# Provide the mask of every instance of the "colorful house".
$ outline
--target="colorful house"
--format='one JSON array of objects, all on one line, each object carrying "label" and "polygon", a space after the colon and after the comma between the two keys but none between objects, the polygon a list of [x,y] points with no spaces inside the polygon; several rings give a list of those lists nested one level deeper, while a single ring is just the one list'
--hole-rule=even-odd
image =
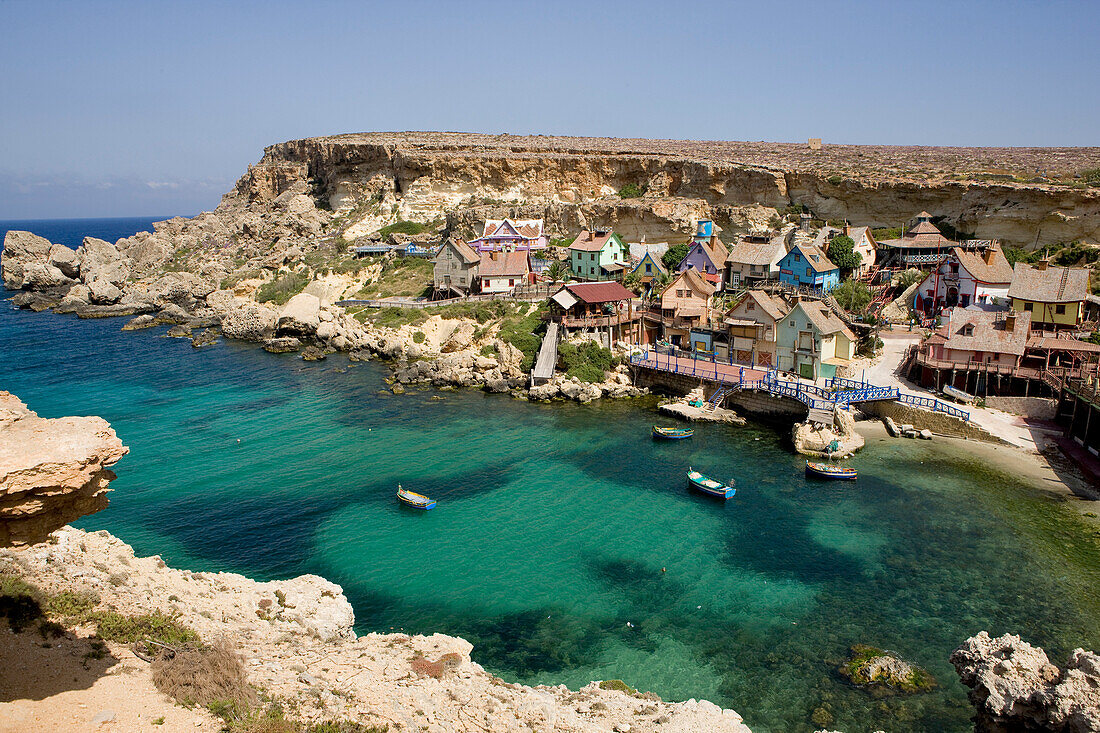
[{"label": "colorful house", "polygon": [[512,291],[515,287],[531,282],[531,271],[528,251],[490,251],[481,253],[478,274],[481,293],[506,293]]},{"label": "colorful house", "polygon": [[779,276],[780,282],[797,287],[804,286],[822,294],[827,293],[839,284],[839,270],[827,257],[819,247],[809,244],[801,244],[796,246],[781,259],[779,264],[780,272]]},{"label": "colorful house", "polygon": [[612,281],[608,282],[581,282],[567,283],[549,298],[550,318],[561,325],[567,334],[571,331],[593,333],[603,345],[610,347],[615,341],[624,340],[636,341],[635,324],[640,318],[640,313],[633,308],[634,294],[620,283]]},{"label": "colorful house", "polygon": [[878,245],[873,235],[871,228],[865,226],[857,227],[845,226],[843,233],[851,238],[854,243],[853,251],[861,256],[861,265],[852,272],[852,278],[861,279],[868,275],[874,270],[877,260],[877,253]]},{"label": "colorful house", "polygon": [[1089,270],[1080,268],[1051,267],[1045,258],[1034,267],[1023,263],[1017,263],[1013,271],[1012,281],[1007,293],[1012,309],[1021,313],[1031,313],[1031,327],[1046,330],[1074,329],[1079,326],[1083,318],[1084,304],[1089,291]]},{"label": "colorful house", "polygon": [[728,337],[729,360],[735,363],[774,368],[776,361],[778,324],[791,308],[778,296],[771,295],[761,290],[750,290],[726,314],[722,322]]},{"label": "colorful house", "polygon": [[[924,269],[941,261],[952,249],[960,244],[945,237],[931,221],[932,216],[926,211],[921,211],[900,238],[878,242],[877,260],[884,266],[899,269],[914,267]],[[967,245],[983,243],[988,244],[992,240],[979,240],[979,242],[966,242]]]},{"label": "colorful house", "polygon": [[593,232],[586,231],[581,232],[569,247],[570,265],[573,276],[578,279],[597,281],[614,279],[621,280],[629,263],[629,248],[622,241],[618,235],[608,230],[597,230]]},{"label": "colorful house", "polygon": [[799,299],[788,314],[778,321],[777,348],[777,369],[793,372],[806,379],[832,378],[836,376],[838,367],[846,367],[855,356],[856,337],[843,321],[821,301]]},{"label": "colorful house", "polygon": [[778,278],[779,273],[779,263],[787,253],[784,236],[768,233],[743,235],[730,250],[726,260],[725,284],[727,290],[737,290],[766,280]]},{"label": "colorful house", "polygon": [[705,325],[709,322],[711,313],[710,299],[715,291],[714,285],[704,279],[696,269],[688,269],[679,273],[662,293],[660,303],[665,339],[684,348],[690,348],[686,338],[693,327]]},{"label": "colorful house", "polygon": [[477,252],[532,250],[544,249],[549,245],[548,237],[543,233],[543,219],[513,220],[507,218],[500,220],[486,220],[481,237],[467,243]]},{"label": "colorful house", "polygon": [[1007,371],[1019,366],[1026,349],[1031,321],[1031,313],[991,312],[961,308],[954,308],[951,313],[949,322],[931,335],[922,346],[922,351],[925,356],[940,362],[950,362],[946,366],[956,365],[962,369],[979,365],[1000,367]]},{"label": "colorful house", "polygon": [[686,255],[675,270],[681,273],[691,269],[698,271],[704,279],[712,284],[717,288],[721,290],[728,254],[728,250],[714,232],[713,222],[706,220],[700,220],[697,225],[697,232]]},{"label": "colorful house", "polygon": [[642,257],[632,269],[630,275],[637,275],[642,283],[648,285],[656,279],[668,275],[668,271],[662,263],[660,258],[654,256],[652,252],[646,251]]},{"label": "colorful house", "polygon": [[945,308],[959,307],[964,308],[972,304],[993,305],[1007,305],[1007,296],[1013,277],[1013,269],[998,245],[994,245],[983,251],[968,251],[956,246],[918,287],[914,299],[914,309],[929,316],[937,314]]},{"label": "colorful house", "polygon": [[434,259],[433,281],[435,290],[441,293],[451,291],[460,295],[467,295],[477,291],[479,285],[478,272],[481,258],[476,251],[460,239],[448,239],[440,248]]}]

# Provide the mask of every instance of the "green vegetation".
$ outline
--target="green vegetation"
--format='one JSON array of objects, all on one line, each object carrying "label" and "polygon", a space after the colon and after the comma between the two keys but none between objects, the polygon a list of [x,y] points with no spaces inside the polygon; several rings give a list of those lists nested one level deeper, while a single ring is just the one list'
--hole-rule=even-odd
[{"label": "green vegetation", "polygon": [[643,196],[647,191],[647,183],[640,186],[633,183],[628,183],[619,190],[618,194],[622,199],[639,198]]},{"label": "green vegetation", "polygon": [[903,227],[894,227],[892,228],[874,228],[871,230],[872,234],[876,241],[881,241],[886,240],[897,239],[901,237],[903,233]]},{"label": "green vegetation", "polygon": [[671,271],[675,269],[686,256],[690,249],[690,245],[681,243],[670,247],[662,257],[662,262],[667,269]]},{"label": "green vegetation", "polygon": [[830,294],[846,311],[858,315],[862,315],[872,300],[872,293],[866,284],[852,280],[846,280],[832,290]]},{"label": "green vegetation", "polygon": [[170,645],[198,644],[200,640],[197,633],[179,623],[177,617],[156,611],[138,616],[125,616],[114,611],[104,611],[86,615],[86,620],[97,627],[97,635],[103,640],[130,643],[146,638]]},{"label": "green vegetation", "polygon": [[897,275],[898,285],[902,290],[906,289],[912,285],[921,282],[926,277],[926,273],[916,268],[910,268]]},{"label": "green vegetation", "polygon": [[428,319],[431,314],[424,309],[389,307],[384,307],[376,310],[366,309],[353,315],[362,322],[369,320],[376,325],[391,328],[399,328],[404,325],[419,325]]},{"label": "green vegetation", "polygon": [[6,618],[11,632],[20,633],[27,627],[44,619],[43,607],[47,601],[47,596],[40,589],[17,576],[8,574],[0,574],[0,617]]},{"label": "green vegetation", "polygon": [[550,244],[552,247],[567,248],[575,241],[576,237],[561,238],[554,238],[550,239]]},{"label": "green vegetation", "polygon": [[413,341],[418,344],[423,343],[426,339],[426,334],[422,331],[416,331],[413,335]]},{"label": "green vegetation", "polygon": [[566,342],[559,345],[559,357],[562,363],[566,376],[570,378],[576,378],[582,382],[597,383],[604,381],[607,372],[617,364],[617,360],[612,354],[610,350],[602,347],[593,341],[587,341],[579,347],[574,344]]},{"label": "green vegetation", "polygon": [[843,176],[836,174],[834,174],[827,177],[826,180],[829,184],[833,185],[837,185],[841,184],[844,180]]},{"label": "green vegetation", "polygon": [[631,687],[621,680],[617,679],[610,680],[605,680],[600,682],[599,687],[605,690],[616,690],[624,692],[629,695],[633,695],[637,693],[637,690]]},{"label": "green vegetation", "polygon": [[545,312],[545,305],[527,314],[508,317],[502,320],[499,329],[499,335],[500,339],[520,350],[523,354],[521,365],[522,371],[529,371],[532,367],[541,343],[541,337],[536,335],[536,331],[542,330],[544,326],[542,316]]},{"label": "green vegetation", "polygon": [[1100,168],[1093,168],[1089,169],[1081,170],[1081,177],[1086,184],[1090,186],[1100,187]]},{"label": "green vegetation", "polygon": [[377,280],[364,286],[356,296],[360,298],[380,298],[396,296],[421,296],[429,294],[433,283],[434,262],[430,259],[421,257],[398,257],[390,261],[383,261],[383,271]]},{"label": "green vegetation", "polygon": [[87,591],[73,591],[65,590],[51,596],[46,600],[45,609],[49,614],[60,618],[72,620],[84,620],[100,600],[99,596],[93,592]]},{"label": "green vegetation", "polygon": [[276,277],[276,279],[261,286],[257,292],[256,299],[260,302],[272,302],[279,305],[283,305],[305,288],[311,280],[307,272],[292,271]]},{"label": "green vegetation", "polygon": [[847,277],[855,269],[859,267],[862,261],[861,255],[854,251],[854,242],[851,237],[842,234],[835,237],[830,243],[828,249],[828,257],[840,270],[842,276]]},{"label": "green vegetation", "polygon": [[432,226],[406,220],[398,220],[392,224],[382,227],[378,232],[383,238],[387,237],[391,234],[397,233],[411,236],[421,234],[431,230]]},{"label": "green vegetation", "polygon": [[861,686],[881,685],[906,694],[930,691],[938,685],[932,674],[912,664],[911,671],[906,677],[899,677],[882,670],[874,671],[869,663],[878,658],[892,656],[883,650],[867,645],[857,644],[851,647],[849,659],[839,667],[840,674],[848,679],[854,684]]},{"label": "green vegetation", "polygon": [[565,282],[570,276],[570,270],[568,265],[564,262],[560,260],[555,260],[548,266],[545,275],[553,282]]},{"label": "green vegetation", "polygon": [[245,270],[238,270],[223,278],[220,284],[220,288],[225,290],[232,289],[240,282],[244,280],[260,278],[263,277],[263,271],[259,269],[247,269]]}]

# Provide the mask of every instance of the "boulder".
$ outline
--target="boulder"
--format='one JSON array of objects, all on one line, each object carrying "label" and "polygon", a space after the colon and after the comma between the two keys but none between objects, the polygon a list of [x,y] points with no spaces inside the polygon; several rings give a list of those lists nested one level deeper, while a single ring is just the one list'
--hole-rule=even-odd
[{"label": "boulder", "polygon": [[320,348],[316,346],[311,345],[302,350],[301,358],[306,361],[319,361],[327,358],[327,354]]},{"label": "boulder", "polygon": [[165,334],[166,337],[181,338],[190,338],[192,330],[190,327],[183,325],[174,325]]},{"label": "boulder", "polygon": [[122,296],[122,291],[113,283],[107,279],[95,278],[86,283],[89,294],[88,300],[91,303],[99,305],[109,305],[118,303]]},{"label": "boulder", "polygon": [[279,337],[269,339],[265,341],[262,348],[267,351],[273,353],[288,353],[298,351],[301,345],[299,339],[292,337]]},{"label": "boulder", "polygon": [[25,231],[13,230],[6,233],[4,241],[4,247],[0,254],[0,273],[4,286],[10,289],[21,289],[25,287],[24,274],[27,266],[35,263],[48,264],[50,250],[53,245],[46,239]]},{"label": "boulder", "polygon": [[214,290],[206,296],[206,302],[209,307],[219,312],[225,312],[231,309],[235,304],[236,297],[232,290]]},{"label": "boulder", "polygon": [[81,266],[81,276],[86,284],[98,279],[109,282],[119,287],[123,286],[130,277],[130,268],[128,262],[123,259],[115,262],[89,267]]},{"label": "boulder", "polygon": [[296,295],[287,302],[280,312],[276,325],[276,331],[277,335],[311,336],[315,335],[320,322],[319,314],[320,310],[320,300],[314,295],[302,292]]},{"label": "boulder", "polygon": [[151,327],[157,325],[153,316],[148,314],[136,316],[126,323],[120,330],[124,331],[139,330]]},{"label": "boulder", "polygon": [[154,321],[155,325],[178,324],[190,324],[192,318],[190,314],[178,305],[170,303],[156,314]]},{"label": "boulder", "polygon": [[207,328],[192,339],[192,348],[198,348],[215,344],[217,341],[217,332],[211,328]]},{"label": "boulder", "polygon": [[476,328],[474,323],[470,321],[462,320],[455,328],[440,349],[442,353],[452,353],[464,350],[471,346]]},{"label": "boulder", "polygon": [[239,301],[237,305],[222,316],[222,332],[226,337],[252,341],[262,341],[269,337],[274,330],[277,316],[273,310],[264,306],[246,301]]},{"label": "boulder", "polygon": [[74,313],[79,309],[87,306],[90,298],[90,292],[87,286],[80,284],[76,284],[69,288],[66,294],[55,307],[55,312],[60,313]]},{"label": "boulder", "polygon": [[55,307],[60,304],[60,299],[56,294],[40,292],[24,291],[14,296],[11,300],[12,304],[21,309],[30,310],[36,312],[40,312]]},{"label": "boulder", "polygon": [[158,237],[150,236],[140,240],[130,240],[124,249],[124,253],[132,262],[134,272],[140,275],[147,275],[153,271],[168,258],[172,250]]},{"label": "boulder", "polygon": [[122,255],[113,244],[94,237],[85,237],[82,244],[76,251],[80,272],[86,273],[97,268],[111,264],[123,259]]},{"label": "boulder", "polygon": [[23,277],[23,288],[34,290],[41,290],[55,288],[71,281],[61,270],[50,264],[43,262],[33,262],[24,266]]},{"label": "boulder", "polygon": [[975,730],[981,732],[1038,730],[1071,733],[1100,730],[1100,655],[1081,649],[1072,651],[1064,670],[1052,664],[1044,651],[1025,642],[1018,636],[1008,634],[995,638],[984,631],[969,639],[952,654],[950,660],[964,685],[970,688],[969,699],[976,708]]},{"label": "boulder", "polygon": [[60,244],[54,244],[50,249],[48,256],[48,263],[59,270],[67,277],[71,279],[75,279],[79,277],[79,261],[75,250]]},{"label": "boulder", "polygon": [[172,272],[164,275],[153,282],[149,289],[149,296],[154,304],[162,307],[171,304],[175,304],[192,311],[195,307],[197,302],[204,299],[216,290],[215,284],[211,281],[189,272]]}]

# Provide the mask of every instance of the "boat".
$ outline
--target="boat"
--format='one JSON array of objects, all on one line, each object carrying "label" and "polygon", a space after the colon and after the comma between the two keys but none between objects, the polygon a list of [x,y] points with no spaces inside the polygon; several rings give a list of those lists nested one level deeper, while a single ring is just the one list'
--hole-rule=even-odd
[{"label": "boat", "polygon": [[436,501],[424,495],[404,489],[399,484],[397,493],[397,497],[402,504],[415,508],[423,510],[430,510],[436,506]]},{"label": "boat", "polygon": [[655,425],[652,429],[653,437],[662,439],[675,440],[689,438],[693,436],[694,430],[690,428],[679,428],[661,427]]},{"label": "boat", "polygon": [[835,479],[853,480],[857,478],[857,472],[855,469],[842,467],[830,464],[819,463],[806,461],[806,475],[812,477]]},{"label": "boat", "polygon": [[687,476],[690,486],[701,492],[710,496],[724,499],[728,499],[735,495],[736,491],[732,485],[727,485],[706,476],[695,470],[689,469]]},{"label": "boat", "polygon": [[942,393],[960,403],[967,404],[972,404],[976,398],[972,395],[964,391],[958,389],[950,385],[945,385],[942,389]]}]

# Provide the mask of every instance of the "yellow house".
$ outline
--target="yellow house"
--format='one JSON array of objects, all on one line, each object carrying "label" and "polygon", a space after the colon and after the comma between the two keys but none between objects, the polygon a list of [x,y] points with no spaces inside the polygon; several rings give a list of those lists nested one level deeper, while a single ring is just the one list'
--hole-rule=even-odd
[{"label": "yellow house", "polygon": [[1034,267],[1023,263],[1017,263],[1014,268],[1012,282],[1007,293],[1012,309],[1018,312],[1030,312],[1032,328],[1040,330],[1054,330],[1078,328],[1083,318],[1084,303],[1089,291],[1089,270],[1080,268],[1051,267],[1045,258]]},{"label": "yellow house", "polygon": [[777,346],[777,369],[793,372],[804,378],[812,379],[836,377],[837,367],[846,367],[855,355],[857,337],[837,315],[822,302],[801,300],[779,322]]},{"label": "yellow house", "polygon": [[687,269],[677,275],[662,293],[660,302],[665,339],[688,349],[687,337],[692,327],[706,324],[710,319],[710,299],[715,290],[715,286],[703,279],[695,269]]}]

